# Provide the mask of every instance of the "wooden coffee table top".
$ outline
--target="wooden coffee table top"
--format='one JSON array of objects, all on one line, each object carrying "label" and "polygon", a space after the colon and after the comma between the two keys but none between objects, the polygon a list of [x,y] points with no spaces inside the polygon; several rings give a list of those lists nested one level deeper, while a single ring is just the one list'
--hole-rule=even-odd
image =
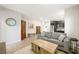
[{"label": "wooden coffee table top", "polygon": [[44,40],[38,39],[33,41],[32,42],[32,43],[44,49],[50,53],[55,53],[55,51],[58,45]]}]

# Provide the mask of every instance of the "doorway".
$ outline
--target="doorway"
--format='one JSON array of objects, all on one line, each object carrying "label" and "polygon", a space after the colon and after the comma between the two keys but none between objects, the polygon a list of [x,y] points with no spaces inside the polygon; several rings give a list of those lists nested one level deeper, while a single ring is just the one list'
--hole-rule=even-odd
[{"label": "doorway", "polygon": [[25,40],[23,39],[26,38],[26,21],[22,20],[21,21],[21,40]]},{"label": "doorway", "polygon": [[36,26],[36,34],[40,34],[41,32],[41,27],[40,26]]}]

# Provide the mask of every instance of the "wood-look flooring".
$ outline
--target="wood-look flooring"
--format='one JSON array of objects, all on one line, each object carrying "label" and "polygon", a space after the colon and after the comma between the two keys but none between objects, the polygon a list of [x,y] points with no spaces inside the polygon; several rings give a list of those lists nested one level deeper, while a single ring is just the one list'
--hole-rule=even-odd
[{"label": "wood-look flooring", "polygon": [[20,42],[19,42],[9,45],[6,46],[6,53],[8,54],[12,54],[19,50],[29,46],[30,44],[31,46],[31,41],[35,39],[36,38],[27,38],[25,39]]}]

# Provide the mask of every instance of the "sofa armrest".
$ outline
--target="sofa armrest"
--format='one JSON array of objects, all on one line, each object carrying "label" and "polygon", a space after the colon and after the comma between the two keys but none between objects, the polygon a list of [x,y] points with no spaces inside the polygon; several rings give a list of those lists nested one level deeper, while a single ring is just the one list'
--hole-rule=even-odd
[{"label": "sofa armrest", "polygon": [[69,50],[70,43],[69,38],[65,38],[64,43],[64,50],[67,51]]}]

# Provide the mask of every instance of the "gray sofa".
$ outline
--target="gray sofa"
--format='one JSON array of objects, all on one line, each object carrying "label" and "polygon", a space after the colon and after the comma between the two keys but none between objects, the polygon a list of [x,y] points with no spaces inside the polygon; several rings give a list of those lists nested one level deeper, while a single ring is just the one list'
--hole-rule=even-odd
[{"label": "gray sofa", "polygon": [[[66,35],[65,33],[52,33],[48,32],[44,32],[40,34],[39,34],[37,38],[40,39],[42,39],[53,43],[58,44],[58,48],[56,48],[67,52],[68,50],[69,44],[69,40]],[[61,37],[60,38],[60,36],[61,36]]]}]

